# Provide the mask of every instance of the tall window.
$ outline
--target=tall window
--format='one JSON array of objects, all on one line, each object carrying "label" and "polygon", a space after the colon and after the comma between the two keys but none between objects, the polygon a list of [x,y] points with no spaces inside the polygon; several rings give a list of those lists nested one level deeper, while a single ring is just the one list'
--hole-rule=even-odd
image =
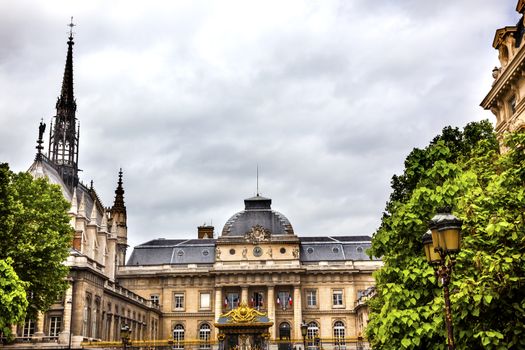
[{"label": "tall window", "polygon": [[51,318],[50,316],[49,331],[49,336],[53,338],[57,338],[60,332],[61,328],[61,326],[62,318],[58,316],[52,316]]},{"label": "tall window", "polygon": [[343,291],[341,290],[334,290],[333,293],[333,306],[335,307],[339,307],[343,306]]},{"label": "tall window", "polygon": [[100,313],[100,300],[98,297],[95,299],[94,312],[93,318],[92,333],[92,337],[97,338],[99,337]]},{"label": "tall window", "polygon": [[175,293],[174,296],[174,309],[176,309],[180,310],[184,309],[184,294],[182,293]]},{"label": "tall window", "polygon": [[22,337],[25,338],[29,338],[33,336],[35,332],[35,321],[30,319],[27,319],[24,324],[22,331]]},{"label": "tall window", "polygon": [[239,300],[239,294],[237,293],[228,293],[226,298],[225,301],[227,305],[226,306],[231,309],[232,309],[238,306]]},{"label": "tall window", "polygon": [[343,322],[339,321],[334,322],[333,334],[335,349],[338,350],[342,350],[346,349],[345,336],[345,328]]},{"label": "tall window", "polygon": [[184,349],[184,327],[182,324],[178,324],[174,327],[173,334],[173,349]]},{"label": "tall window", "polygon": [[209,349],[211,348],[210,343],[210,338],[211,328],[209,324],[205,323],[204,323],[200,326],[199,333],[199,340],[200,342],[199,349]]},{"label": "tall window", "polygon": [[291,300],[289,291],[280,291],[279,290],[278,295],[276,302],[278,306],[285,310],[290,307],[291,307]]},{"label": "tall window", "polygon": [[511,117],[516,111],[516,96],[512,96],[509,100],[509,108],[511,113]]},{"label": "tall window", "polygon": [[261,292],[254,292],[252,298],[250,302],[251,302],[252,306],[258,309],[264,306],[264,300],[263,293]]},{"label": "tall window", "polygon": [[307,349],[310,350],[317,350],[318,343],[317,345],[316,341],[317,337],[318,339],[319,333],[319,329],[317,323],[312,321],[313,322],[308,323],[307,334]]},{"label": "tall window", "polygon": [[91,294],[87,294],[86,296],[84,308],[83,323],[83,332],[82,332],[84,336],[89,337],[91,336],[91,328],[92,312],[92,308],[91,304],[92,300],[91,298]]},{"label": "tall window", "polygon": [[208,292],[201,292],[200,295],[200,306],[199,304],[200,309],[211,309],[211,294]]},{"label": "tall window", "polygon": [[308,290],[306,291],[307,307],[316,307],[317,305],[317,290]]}]

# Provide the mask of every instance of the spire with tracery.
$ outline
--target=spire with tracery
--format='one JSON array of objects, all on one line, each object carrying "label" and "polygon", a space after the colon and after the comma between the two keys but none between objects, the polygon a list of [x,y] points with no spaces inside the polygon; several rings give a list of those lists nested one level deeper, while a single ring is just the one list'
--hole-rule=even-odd
[{"label": "spire with tracery", "polygon": [[50,128],[49,151],[49,158],[56,166],[66,185],[73,187],[78,184],[78,153],[79,129],[76,124],[76,102],[74,97],[73,84],[73,44],[73,17],[71,17],[71,23],[67,25],[70,27],[66,61],[61,91],[56,104],[56,115]]}]

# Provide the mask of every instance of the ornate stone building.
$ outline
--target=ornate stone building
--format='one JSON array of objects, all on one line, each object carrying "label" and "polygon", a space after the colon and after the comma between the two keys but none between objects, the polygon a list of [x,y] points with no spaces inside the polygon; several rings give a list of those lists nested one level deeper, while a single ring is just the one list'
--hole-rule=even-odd
[{"label": "ornate stone building", "polygon": [[35,177],[47,177],[51,183],[60,185],[64,196],[71,204],[69,213],[74,231],[74,237],[69,256],[65,264],[70,267],[69,281],[71,285],[63,298],[35,320],[28,319],[24,324],[13,327],[18,343],[33,343],[37,345],[51,343],[66,347],[78,347],[82,341],[97,340],[120,340],[120,326],[124,322],[133,326],[133,339],[148,339],[155,337],[161,314],[156,304],[119,285],[116,274],[118,266],[125,265],[127,246],[127,221],[122,178],[122,170],[119,174],[114,202],[111,207],[104,207],[92,183],[89,187],[78,180],[78,153],[79,133],[76,116],[76,102],[73,89],[73,38],[70,34],[61,92],[56,104],[56,114],[50,127],[48,151],[47,155],[42,153],[45,124],[40,124],[36,159],[28,171]]},{"label": "ornate stone building", "polygon": [[506,132],[519,130],[525,128],[525,39],[524,41],[525,29],[524,17],[525,9],[525,0],[519,0],[516,7],[516,11],[523,15],[515,25],[502,27],[496,31],[492,46],[498,51],[498,56],[500,63],[500,67],[495,67],[492,72],[494,79],[491,89],[480,105],[485,109],[490,110],[496,117],[496,131],[501,139]]},{"label": "ornate stone building", "polygon": [[[244,200],[245,208],[228,219],[218,238],[211,226],[199,226],[194,239],[155,239],[135,247],[126,265],[127,239],[127,218],[121,170],[118,177],[113,205],[107,208],[103,205],[92,183],[88,186],[78,180],[78,156],[79,130],[76,125],[76,102],[73,91],[73,38],[70,34],[61,93],[56,104],[57,113],[50,128],[48,152],[43,154],[44,123],[40,124],[36,159],[28,171],[36,177],[46,177],[53,183],[60,185],[65,198],[71,202],[70,217],[75,232],[70,255],[65,264],[72,268],[69,276],[70,286],[64,298],[38,317],[14,328],[19,346],[23,343],[30,347],[79,347],[95,342],[101,347],[107,342],[120,341],[120,327],[126,323],[132,330],[132,341],[137,346],[168,345],[176,349],[207,349],[217,346],[217,327],[227,327],[225,315],[243,303],[269,327],[265,336],[273,349],[286,350],[303,347],[303,340],[311,350],[320,348],[355,349],[358,345],[362,348],[362,332],[367,319],[366,307],[358,298],[375,283],[371,273],[381,266],[381,261],[370,259],[366,252],[371,240],[369,236],[333,236],[303,237],[296,234],[290,221],[282,214],[271,208],[271,199],[258,196]],[[225,344],[231,348],[240,343],[231,335]],[[307,336],[303,339],[300,326],[305,325]]]}]

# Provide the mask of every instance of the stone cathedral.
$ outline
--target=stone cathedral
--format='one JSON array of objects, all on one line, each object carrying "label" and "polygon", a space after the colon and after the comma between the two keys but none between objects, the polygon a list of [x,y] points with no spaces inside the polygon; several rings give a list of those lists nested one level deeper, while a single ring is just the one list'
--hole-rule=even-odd
[{"label": "stone cathedral", "polygon": [[370,236],[329,236],[305,237],[296,232],[288,218],[272,208],[272,200],[258,195],[244,200],[244,206],[227,221],[219,233],[211,226],[199,226],[184,239],[157,238],[135,247],[127,260],[127,217],[124,195],[123,172],[119,171],[113,204],[105,207],[92,184],[86,185],[78,179],[78,153],[79,142],[73,81],[73,37],[70,33],[61,91],[56,104],[56,114],[49,128],[48,152],[42,152],[46,125],[40,124],[36,159],[28,170],[34,177],[47,177],[51,183],[60,184],[65,198],[71,202],[70,215],[75,234],[68,259],[64,263],[70,267],[69,287],[64,297],[38,318],[13,327],[17,348],[52,347],[57,348],[112,347],[121,345],[121,326],[130,327],[132,346],[147,348],[161,346],[177,349],[234,349],[238,350],[291,349],[367,349],[363,331],[367,321],[366,299],[374,294],[372,273],[381,266],[381,261],[372,259],[365,253],[371,242]]}]

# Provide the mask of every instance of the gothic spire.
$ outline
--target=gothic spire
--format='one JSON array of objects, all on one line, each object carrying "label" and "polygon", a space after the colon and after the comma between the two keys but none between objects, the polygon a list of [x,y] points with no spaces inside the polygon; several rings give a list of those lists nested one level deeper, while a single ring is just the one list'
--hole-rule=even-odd
[{"label": "gothic spire", "polygon": [[56,166],[65,184],[69,187],[75,187],[78,183],[78,143],[79,139],[76,124],[76,103],[73,90],[73,34],[72,29],[74,25],[71,18],[69,37],[67,43],[68,47],[64,72],[61,91],[56,104],[56,115],[52,124],[49,146],[49,158]]},{"label": "gothic spire", "polygon": [[125,212],[126,210],[124,202],[124,193],[122,177],[123,175],[122,168],[120,168],[119,175],[119,177],[116,190],[115,191],[115,198],[113,206],[112,211],[117,212]]}]

